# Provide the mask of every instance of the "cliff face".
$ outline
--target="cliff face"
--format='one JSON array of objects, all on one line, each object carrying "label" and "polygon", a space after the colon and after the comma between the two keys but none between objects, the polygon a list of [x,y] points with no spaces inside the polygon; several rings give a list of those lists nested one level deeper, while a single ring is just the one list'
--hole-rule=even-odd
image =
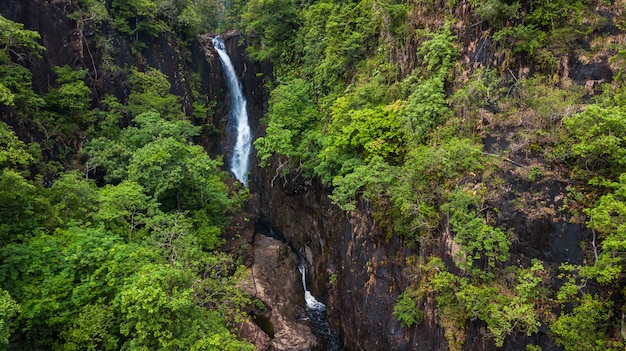
[{"label": "cliff face", "polygon": [[[413,332],[401,327],[392,314],[397,295],[404,289],[402,269],[404,257],[408,250],[401,241],[396,238],[387,243],[371,218],[358,211],[346,214],[330,203],[325,189],[318,184],[305,182],[299,179],[285,181],[280,178],[273,181],[270,172],[264,172],[260,186],[261,218],[279,230],[288,242],[297,250],[310,269],[313,278],[310,289],[319,299],[328,305],[330,323],[342,335],[348,350],[409,350],[415,346],[411,340]],[[418,344],[426,349],[438,349],[443,341],[437,326],[426,322],[423,326],[429,337]]]},{"label": "cliff face", "polygon": [[[410,278],[406,258],[412,254],[433,255],[452,261],[449,238],[442,237],[427,247],[417,249],[408,247],[398,235],[387,239],[370,214],[372,210],[362,203],[356,210],[346,213],[331,204],[327,197],[328,190],[318,183],[294,179],[275,178],[271,170],[257,170],[259,175],[260,221],[273,226],[298,253],[312,271],[311,291],[329,307],[329,321],[342,336],[347,350],[448,350],[442,327],[438,324],[436,302],[429,298],[422,307],[425,313],[424,320],[418,327],[404,328],[392,313],[398,296],[406,287]],[[590,233],[581,226],[556,218],[554,214],[537,215],[542,212],[533,207],[540,202],[545,209],[560,207],[565,185],[555,180],[546,179],[533,185],[513,173],[516,167],[512,165],[508,179],[512,188],[507,198],[503,198],[498,204],[502,217],[515,231],[516,239],[512,249],[512,257],[539,258],[548,266],[556,268],[562,262],[582,262],[584,255],[579,243],[590,239]],[[521,332],[507,337],[504,350],[522,350],[528,344],[540,345],[543,350],[561,350],[548,336],[546,327],[541,325],[539,333],[529,337]],[[470,350],[497,350],[495,344],[484,337],[484,326],[479,320],[470,323],[465,343]],[[518,197],[534,196],[536,203],[523,210],[512,205]],[[536,194],[543,194],[539,199]]]},{"label": "cliff face", "polygon": [[[305,182],[298,179],[287,180],[277,179],[272,182],[272,172],[261,171],[263,182],[260,187],[261,211],[260,218],[276,228],[290,245],[298,250],[312,272],[311,291],[329,307],[329,319],[334,328],[341,333],[347,350],[447,350],[447,344],[437,318],[436,301],[428,300],[423,308],[425,312],[424,321],[418,327],[404,328],[393,314],[393,309],[398,297],[408,283],[406,257],[417,251],[407,246],[397,235],[387,240],[372,218],[367,214],[371,212],[364,203],[356,210],[349,213],[342,212],[327,199],[327,190],[318,184]],[[580,251],[570,250],[583,234],[577,226],[560,223],[553,223],[551,218],[530,220],[522,212],[508,213],[513,221],[523,222],[519,244],[515,247],[518,254],[540,253],[541,257],[550,258],[556,263],[564,259],[581,260]],[[522,334],[509,337],[507,344],[511,350],[522,348],[530,342],[542,345],[544,350],[557,349],[543,332],[529,338]],[[486,341],[480,333],[481,323],[473,322],[466,343],[471,350],[497,350],[493,342]],[[442,238],[428,249],[430,254],[451,259],[446,239]]]}]

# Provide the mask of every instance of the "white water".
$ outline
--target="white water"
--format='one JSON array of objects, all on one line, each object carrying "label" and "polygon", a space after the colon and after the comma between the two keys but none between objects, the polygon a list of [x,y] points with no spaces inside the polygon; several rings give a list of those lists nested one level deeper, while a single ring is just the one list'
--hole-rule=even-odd
[{"label": "white water", "polygon": [[305,300],[307,308],[311,310],[325,310],[326,306],[322,303],[316,300],[315,298],[307,288],[306,283],[306,271],[304,266],[300,264],[299,269],[300,271],[302,276],[302,280],[303,286],[305,293]]},{"label": "white water", "polygon": [[230,58],[227,53],[222,37],[216,36],[212,42],[218,54],[223,67],[226,73],[227,83],[231,97],[231,107],[230,114],[231,120],[235,122],[236,140],[230,165],[230,169],[236,179],[248,187],[248,165],[251,146],[251,134],[248,120],[247,103],[244,97],[241,84],[237,78],[235,71]]}]

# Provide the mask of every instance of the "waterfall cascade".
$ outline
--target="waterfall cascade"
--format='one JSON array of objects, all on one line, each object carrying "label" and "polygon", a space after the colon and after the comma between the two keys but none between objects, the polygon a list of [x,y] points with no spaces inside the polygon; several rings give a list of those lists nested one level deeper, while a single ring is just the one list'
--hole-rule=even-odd
[{"label": "waterfall cascade", "polygon": [[344,349],[340,338],[332,329],[326,318],[326,305],[316,300],[315,298],[307,288],[306,281],[306,270],[304,265],[300,265],[299,269],[302,275],[302,282],[305,294],[306,310],[308,316],[311,322],[314,332],[323,342],[326,351],[343,351]]},{"label": "waterfall cascade", "polygon": [[305,300],[307,309],[312,310],[326,310],[326,306],[322,303],[316,300],[315,298],[307,288],[306,283],[306,271],[304,266],[300,264],[299,269],[302,275],[302,282],[305,294]]},{"label": "waterfall cascade", "polygon": [[248,118],[247,107],[247,103],[243,93],[242,86],[238,79],[230,58],[227,53],[223,40],[220,36],[216,36],[212,41],[213,45],[218,53],[221,62],[226,74],[227,83],[230,93],[231,98],[230,115],[230,121],[234,122],[234,129],[236,132],[236,140],[230,165],[230,170],[237,179],[246,186],[248,186],[248,170],[249,156],[251,148],[251,133]]}]

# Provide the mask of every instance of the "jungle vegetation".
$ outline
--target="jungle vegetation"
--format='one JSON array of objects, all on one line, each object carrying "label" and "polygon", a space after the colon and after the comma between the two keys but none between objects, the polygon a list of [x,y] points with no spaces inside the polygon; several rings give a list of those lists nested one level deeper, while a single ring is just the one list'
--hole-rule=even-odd
[{"label": "jungle vegetation", "polygon": [[[0,350],[253,350],[252,344],[238,339],[230,329],[243,316],[242,307],[252,303],[251,298],[238,287],[246,269],[231,256],[215,250],[222,240],[220,236],[232,213],[238,211],[248,190],[226,186],[227,173],[222,169],[222,159],[212,159],[202,147],[192,142],[202,127],[193,125],[183,113],[179,97],[171,94],[167,76],[155,69],[126,71],[131,91],[125,103],[112,96],[105,96],[99,105],[94,102],[92,91],[85,83],[86,69],[74,70],[67,66],[55,68],[55,81],[42,92],[34,90],[28,58],[42,55],[44,48],[39,42],[39,33],[24,29],[23,25],[0,16],[0,102],[6,117],[16,113],[39,140],[21,140],[6,122],[0,123]],[[173,33],[180,29],[183,37],[197,30],[201,7],[184,7],[170,16],[150,16],[157,5],[150,1],[113,1],[109,9],[100,1],[82,1],[73,16],[78,20],[111,21],[122,32],[132,36],[136,30],[151,33],[158,28],[166,28]]]},{"label": "jungle vegetation", "polygon": [[[186,46],[201,32],[242,28],[250,58],[273,66],[273,77],[266,77],[270,98],[264,122],[266,134],[254,143],[263,166],[282,165],[281,173],[321,179],[332,191],[331,200],[344,211],[354,211],[359,200],[372,204],[377,223],[390,236],[400,235],[417,253],[405,259],[410,284],[400,296],[393,312],[407,329],[422,323],[424,300],[433,296],[450,350],[463,350],[469,320],[482,321],[485,337],[501,347],[512,333],[536,334],[541,326],[565,350],[623,350],[624,256],[626,249],[626,97],[623,36],[626,23],[624,3],[601,0],[413,0],[327,0],[307,1],[285,0],[80,0],[70,15],[78,26],[88,23],[115,29],[140,55],[148,39],[165,33]],[[167,77],[155,69],[127,69],[108,65],[108,73],[123,70],[131,91],[125,101],[109,95],[96,103],[84,79],[89,72],[58,66],[53,84],[42,91],[34,89],[26,58],[43,54],[38,34],[0,16],[0,106],[20,116],[41,138],[25,141],[4,121],[0,125],[0,347],[12,349],[92,349],[245,350],[252,346],[235,338],[227,327],[251,299],[235,287],[243,268],[231,257],[218,251],[221,232],[246,197],[246,190],[226,187],[220,159],[212,159],[193,141],[200,131],[181,113],[179,98],[171,94]],[[555,204],[515,188],[515,210],[581,224],[594,235],[584,245],[584,263],[548,262],[512,249],[518,234],[497,205],[513,180],[530,186],[556,179],[566,190]],[[568,58],[582,64],[604,56],[613,73],[610,80],[581,81],[570,76]],[[457,249],[451,263],[431,255],[430,247],[447,235]],[[506,148],[486,147],[486,140],[493,135],[509,135]],[[105,33],[100,49],[107,50]]]}]

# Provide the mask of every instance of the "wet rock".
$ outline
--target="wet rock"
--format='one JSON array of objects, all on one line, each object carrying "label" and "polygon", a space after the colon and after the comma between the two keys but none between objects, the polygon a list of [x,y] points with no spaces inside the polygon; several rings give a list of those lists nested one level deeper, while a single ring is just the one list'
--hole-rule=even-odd
[{"label": "wet rock", "polygon": [[304,312],[304,293],[298,269],[298,259],[286,244],[273,238],[256,234],[254,241],[254,260],[250,270],[250,276],[244,288],[253,296],[263,302],[264,308],[255,312],[257,324],[267,334],[273,334],[268,350],[277,351],[285,350],[286,351],[309,350],[319,345],[319,342],[313,333],[308,322],[299,318]]}]

